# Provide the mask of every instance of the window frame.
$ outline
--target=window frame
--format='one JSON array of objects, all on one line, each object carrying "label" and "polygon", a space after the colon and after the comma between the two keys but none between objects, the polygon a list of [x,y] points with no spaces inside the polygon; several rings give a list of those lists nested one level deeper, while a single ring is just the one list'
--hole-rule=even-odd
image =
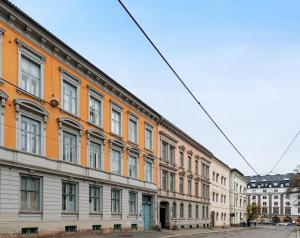
[{"label": "window frame", "polygon": [[[140,158],[136,155],[131,154],[133,153],[128,153],[128,177],[136,179],[138,178],[138,170],[139,172],[138,167],[138,158]],[[136,159],[135,160],[135,176],[131,176],[130,173],[130,158]]]},{"label": "window frame", "polygon": [[[66,117],[60,117],[59,119],[58,117],[59,131],[59,156],[59,160],[65,162],[65,163],[76,164],[81,164],[81,139],[83,132],[83,128],[80,123],[70,118]],[[63,148],[64,150],[63,143],[63,136],[64,132],[66,132],[75,135],[77,139],[77,154],[76,163],[71,163],[67,161],[63,160],[63,152],[64,154]]]},{"label": "window frame", "polygon": [[[121,215],[122,213],[122,190],[113,188],[111,190],[111,214],[114,215]],[[113,200],[120,202],[119,203],[119,207],[118,205],[119,211],[113,211]],[[119,194],[119,198],[117,199],[118,198],[113,198],[113,196],[112,196],[114,192],[117,192]],[[116,207],[117,209],[117,206]]]},{"label": "window frame", "polygon": [[[110,131],[111,133],[120,137],[124,136],[123,135],[123,108],[117,104],[113,102],[111,102],[110,119]],[[112,128],[113,128],[112,125],[113,127],[112,121],[112,117],[113,111],[114,111],[120,114],[120,120],[119,129],[119,133],[114,132]]]},{"label": "window frame", "polygon": [[[5,121],[5,109],[6,101],[8,97],[8,96],[4,91],[0,90],[0,146],[4,146],[5,136],[5,131],[4,133],[5,127],[4,128]],[[0,57],[1,55],[1,28],[0,30]],[[1,84],[1,80],[0,78],[0,82]]]},{"label": "window frame", "polygon": [[[102,186],[90,185],[89,186],[89,213],[92,214],[102,214],[103,210],[103,190]],[[95,198],[99,200],[98,203],[99,210],[97,211],[92,210],[91,207],[91,201],[93,197],[95,200]],[[95,196],[91,197],[91,189],[97,189],[99,194],[98,195],[98,199],[97,196]]]},{"label": "window frame", "polygon": [[[104,134],[100,130],[96,129],[89,129],[86,131],[87,135],[87,149],[88,167],[91,169],[99,170],[103,170],[104,168],[104,154],[105,150],[106,138]],[[95,168],[91,166],[91,144],[94,143],[99,144],[101,148],[100,157],[100,163],[96,161],[96,166]],[[98,164],[98,168],[97,166]]]},{"label": "window frame", "polygon": [[[21,174],[19,175],[20,187],[19,191],[20,193],[20,205],[19,209],[20,213],[42,213],[43,209],[43,179],[41,176],[37,176],[28,174]],[[38,193],[39,197],[39,209],[33,210],[35,209],[22,209],[22,178],[26,178],[26,179],[30,178],[34,178],[39,179],[39,189]],[[27,202],[28,204],[28,201]]]},{"label": "window frame", "polygon": [[[117,140],[110,140],[110,153],[109,157],[110,161],[110,173],[113,174],[121,176],[123,175],[123,162],[124,150],[125,146],[121,141]],[[112,152],[115,151],[116,151],[120,153],[120,164],[119,162],[120,168],[120,173],[116,173],[112,171]]]},{"label": "window frame", "polygon": [[[128,141],[129,141],[135,144],[138,144],[139,139],[138,136],[139,127],[138,124],[138,118],[130,113],[129,112],[128,121]],[[131,137],[130,124],[131,122],[135,123],[135,133],[134,137],[135,141],[134,140],[133,141]]]},{"label": "window frame", "polygon": [[[129,203],[129,215],[137,215],[138,211],[138,193],[133,191],[129,191],[128,195],[129,195],[128,201]],[[131,206],[133,202],[134,204],[134,211],[131,211]],[[131,195],[134,195],[135,197],[135,199],[133,200],[131,200]]]},{"label": "window frame", "polygon": [[[40,156],[45,156],[46,150],[46,139],[45,141],[46,133],[46,128],[48,117],[48,113],[43,107],[31,100],[27,99],[15,99],[14,101],[16,108],[16,137],[17,149],[25,153],[27,153]],[[22,143],[22,116],[24,116],[33,120],[40,122],[40,153],[34,153],[27,151],[23,151],[21,141]]]},{"label": "window frame", "polygon": [[[62,201],[62,205],[61,209],[62,213],[69,214],[73,214],[78,212],[79,208],[78,199],[79,191],[78,187],[79,189],[78,183],[75,182],[62,180]],[[64,198],[64,194],[66,199],[65,205],[67,209],[69,202],[69,196],[73,196],[75,200],[74,201],[74,210],[67,210],[69,209],[64,210],[63,207],[64,201],[63,203]],[[65,193],[63,193],[63,184],[68,185],[70,185],[74,186],[75,190],[75,194],[74,195]]]},{"label": "window frame", "polygon": [[184,194],[184,177],[180,177],[179,180],[179,192],[182,194]]},{"label": "window frame", "polygon": [[180,203],[180,218],[183,219],[184,217],[184,203]]},{"label": "window frame", "polygon": [[[147,157],[145,157],[145,168],[143,169],[145,169],[144,173],[145,171],[145,176],[144,180],[147,182],[152,183],[153,181],[153,160],[151,158]],[[146,173],[147,171],[146,170],[147,166],[146,168],[146,163],[150,164],[150,172],[151,176],[150,174],[151,178],[149,182],[147,178],[146,180],[147,176],[146,178],[147,173]]]},{"label": "window frame", "polygon": [[[61,84],[61,110],[72,115],[77,116],[75,117],[80,117],[80,87],[81,81],[74,76],[63,69],[61,68],[59,68],[60,72]],[[76,98],[75,113],[72,112],[67,110],[68,109],[64,108],[64,82],[66,82],[72,86],[76,88]]]},{"label": "window frame", "polygon": [[[97,127],[103,128],[103,107],[104,99],[103,101],[104,96],[100,93],[94,89],[90,87],[89,86],[88,95],[88,122]],[[91,121],[91,115],[90,117],[91,109],[90,105],[91,101],[91,97],[92,98],[97,101],[100,102],[100,119],[99,124],[96,123]]]},{"label": "window frame", "polygon": [[3,45],[3,35],[5,32],[6,31],[0,28],[0,86],[3,82],[2,78],[3,76],[3,54],[2,56],[3,49],[2,51]]},{"label": "window frame", "polygon": [[[153,149],[153,127],[147,124],[145,124],[145,126],[144,130],[145,136],[144,135],[145,139],[145,149],[152,151]],[[147,136],[147,130],[151,132],[150,147],[151,148],[148,148],[147,143],[147,139],[146,134]]]},{"label": "window frame", "polygon": [[[18,46],[18,89],[25,93],[29,94],[37,98],[44,99],[44,86],[45,68],[44,66],[46,58],[39,53],[35,50],[18,39],[16,39],[16,42]],[[40,95],[35,95],[29,92],[22,88],[21,81],[22,83],[22,57],[24,57],[32,61],[40,66],[40,86],[39,91],[40,89]]]}]

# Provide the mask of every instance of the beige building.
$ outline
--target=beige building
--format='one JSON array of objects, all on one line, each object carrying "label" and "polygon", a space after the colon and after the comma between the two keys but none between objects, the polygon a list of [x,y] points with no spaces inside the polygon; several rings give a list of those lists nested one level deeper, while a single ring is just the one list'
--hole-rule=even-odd
[{"label": "beige building", "polygon": [[230,224],[233,225],[238,225],[242,222],[246,221],[247,217],[247,196],[246,191],[247,183],[246,179],[242,173],[236,169],[231,169],[230,174]]},{"label": "beige building", "polygon": [[199,227],[206,228],[210,227],[209,204],[210,201],[209,196],[210,184],[209,179],[212,153],[167,120],[163,119],[159,125],[158,130],[158,149],[159,153],[158,164],[158,182],[157,186],[158,192],[158,221],[162,228],[167,228],[171,229]]},{"label": "beige building", "polygon": [[211,221],[212,227],[221,227],[230,225],[230,206],[229,199],[230,169],[227,165],[215,157],[213,157],[211,165],[210,173],[211,177],[211,189],[210,193],[211,201]]}]

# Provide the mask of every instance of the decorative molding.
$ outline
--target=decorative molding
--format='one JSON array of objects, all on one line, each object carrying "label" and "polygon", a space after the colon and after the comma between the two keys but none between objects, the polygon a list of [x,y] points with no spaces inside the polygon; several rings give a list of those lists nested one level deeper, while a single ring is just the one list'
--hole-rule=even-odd
[{"label": "decorative molding", "polygon": [[46,57],[42,55],[34,49],[22,41],[20,39],[16,38],[16,42],[20,48],[25,50],[27,51],[34,56],[38,58],[41,62],[42,63],[44,63],[46,59]]},{"label": "decorative molding", "polygon": [[39,115],[43,117],[45,123],[47,123],[48,113],[48,111],[41,106],[37,104],[37,103],[32,100],[28,99],[15,99],[14,102],[16,106],[16,110],[18,114],[19,113],[21,109],[21,108],[27,111],[28,112],[32,112],[35,114]]},{"label": "decorative molding", "polygon": [[65,117],[60,117],[56,120],[58,120],[60,130],[63,126],[66,126],[72,128],[76,130],[79,130],[79,135],[82,136],[83,132],[83,128],[81,124],[75,120],[71,118]]},{"label": "decorative molding", "polygon": [[99,140],[102,140],[104,142],[106,141],[106,137],[104,133],[100,130],[99,129],[89,128],[91,129],[87,129],[86,132],[88,139],[90,140],[91,137],[93,137]]},{"label": "decorative molding", "polygon": [[191,156],[195,153],[191,150],[188,150],[187,153],[187,154]]},{"label": "decorative molding", "polygon": [[186,149],[185,145],[180,145],[179,148],[179,150],[184,152]]}]

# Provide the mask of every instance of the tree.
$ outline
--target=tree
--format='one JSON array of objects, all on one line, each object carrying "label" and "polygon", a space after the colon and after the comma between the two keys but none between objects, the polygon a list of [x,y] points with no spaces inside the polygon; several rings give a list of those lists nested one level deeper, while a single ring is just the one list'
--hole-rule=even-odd
[{"label": "tree", "polygon": [[298,205],[298,202],[300,198],[300,165],[298,165],[294,171],[295,174],[294,175],[291,179],[290,182],[290,186],[287,190],[287,193],[291,195],[292,202],[296,204],[294,205]]},{"label": "tree", "polygon": [[253,220],[258,219],[256,218],[260,215],[261,207],[258,205],[254,204],[250,205],[252,204],[248,204],[247,209],[247,219],[251,220],[249,221]]}]

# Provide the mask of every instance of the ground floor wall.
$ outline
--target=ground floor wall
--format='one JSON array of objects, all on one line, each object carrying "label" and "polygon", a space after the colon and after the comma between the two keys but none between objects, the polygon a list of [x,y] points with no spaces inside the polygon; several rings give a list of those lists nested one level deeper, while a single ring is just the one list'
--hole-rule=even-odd
[{"label": "ground floor wall", "polygon": [[186,200],[183,200],[174,198],[162,197],[158,195],[158,203],[157,201],[158,209],[157,213],[158,217],[158,222],[160,227],[168,229],[174,229],[195,228],[209,228],[210,226],[209,205],[204,203]]},{"label": "ground floor wall", "polygon": [[[15,166],[0,165],[0,234],[13,233],[11,234],[30,233],[33,231],[38,231],[39,236],[53,233],[69,231],[76,231],[99,230],[106,232],[117,230],[143,230],[145,223],[149,229],[155,227],[157,223],[156,204],[157,197],[155,192],[151,191],[140,190],[137,188],[130,188],[116,184],[108,184],[88,179],[66,176]],[[39,183],[34,183],[29,179],[27,183],[23,178],[24,176],[30,178],[38,178]],[[91,193],[91,187],[95,187],[99,188],[99,194]],[[65,184],[76,184],[72,189],[65,187]],[[111,192],[116,190],[120,192],[119,197]],[[68,208],[75,206],[75,211],[68,211]],[[129,195],[132,193],[136,194],[135,200]],[[148,208],[146,216],[143,208]],[[99,206],[96,210],[90,207]],[[38,192],[40,196],[35,196]],[[36,206],[41,208],[36,210]]]},{"label": "ground floor wall", "polygon": [[233,207],[232,209],[231,207],[230,214],[230,223],[232,226],[239,225],[240,225],[241,222],[246,222],[247,220],[247,214],[246,209],[238,207]]},{"label": "ground floor wall", "polygon": [[228,208],[220,206],[213,206],[212,204],[211,209],[211,214],[212,226],[215,227],[226,227],[230,226],[230,219],[229,206]]}]

